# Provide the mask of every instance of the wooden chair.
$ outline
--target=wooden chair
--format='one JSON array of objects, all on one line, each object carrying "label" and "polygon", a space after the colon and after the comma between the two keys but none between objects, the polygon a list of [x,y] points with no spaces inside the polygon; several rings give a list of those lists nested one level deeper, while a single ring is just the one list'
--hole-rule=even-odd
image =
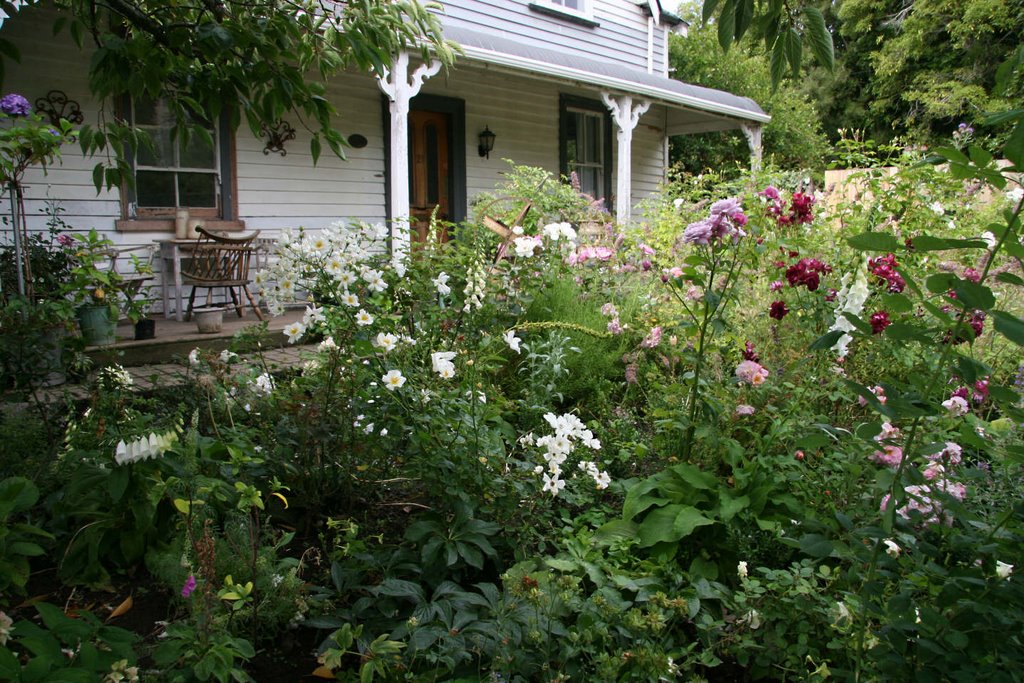
[{"label": "wooden chair", "polygon": [[239,317],[244,317],[244,303],[240,300],[243,292],[258,318],[264,319],[248,286],[250,282],[250,263],[255,251],[254,242],[260,231],[238,237],[228,237],[216,234],[199,227],[199,236],[190,254],[190,260],[182,269],[183,283],[194,286],[189,298],[186,320],[191,320],[196,293],[199,288],[208,288],[208,302],[213,288],[224,287],[229,294]]}]

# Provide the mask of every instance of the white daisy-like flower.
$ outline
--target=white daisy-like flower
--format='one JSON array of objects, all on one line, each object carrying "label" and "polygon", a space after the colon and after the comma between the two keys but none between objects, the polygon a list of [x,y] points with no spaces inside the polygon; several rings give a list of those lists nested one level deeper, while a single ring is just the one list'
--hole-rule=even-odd
[{"label": "white daisy-like flower", "polygon": [[255,392],[270,396],[274,389],[274,383],[272,377],[267,373],[263,373],[252,382]]},{"label": "white daisy-like flower", "polygon": [[321,342],[318,347],[318,351],[325,352],[334,351],[339,348],[334,340],[332,336],[329,336]]},{"label": "white daisy-like flower", "polygon": [[740,561],[737,566],[737,573],[740,578],[748,578],[748,563],[745,561]]},{"label": "white daisy-like flower", "polygon": [[385,352],[390,352],[396,348],[399,338],[392,334],[383,332],[377,334],[373,340],[373,344]]},{"label": "white daisy-like flower", "polygon": [[288,342],[292,344],[296,343],[306,331],[306,327],[300,322],[294,322],[284,328],[284,333],[288,338]]},{"label": "white daisy-like flower", "polygon": [[902,550],[900,546],[894,541],[890,539],[885,539],[884,544],[886,547],[885,551],[890,557],[897,558],[900,554]]},{"label": "white daisy-like flower", "polygon": [[356,315],[356,324],[360,326],[367,326],[372,324],[374,320],[373,316],[363,309],[360,309]]},{"label": "white daisy-like flower", "polygon": [[367,269],[362,275],[363,280],[366,282],[369,289],[376,292],[382,292],[386,290],[388,286],[384,280],[381,272],[374,269]]},{"label": "white daisy-like flower", "polygon": [[355,274],[348,270],[343,270],[337,274],[337,281],[342,287],[347,289],[356,283],[356,278]]},{"label": "white daisy-like flower", "polygon": [[228,364],[239,359],[239,355],[236,353],[227,349],[221,351],[219,357],[221,362]]},{"label": "white daisy-like flower", "polygon": [[403,386],[406,382],[406,378],[402,374],[400,370],[391,370],[382,377],[382,381],[386,389],[392,391]]},{"label": "white daisy-like flower", "polygon": [[307,326],[311,324],[325,321],[325,316],[322,308],[313,304],[306,307],[303,318],[303,324]]},{"label": "white daisy-like flower", "polygon": [[455,369],[446,367],[438,371],[438,375],[443,379],[452,379],[455,375]]},{"label": "white daisy-like flower", "polygon": [[559,479],[557,474],[551,475],[544,473],[543,478],[544,483],[541,491],[550,492],[553,497],[558,495],[558,494],[565,486],[565,480]]},{"label": "white daisy-like flower", "polygon": [[504,332],[504,340],[511,350],[515,351],[517,353],[521,353],[521,338],[517,337],[514,329]]},{"label": "white daisy-like flower", "polygon": [[455,372],[455,367],[452,361],[457,354],[454,352],[435,352],[431,354],[432,370],[444,377],[443,373],[448,370],[449,374],[445,378],[453,377]]},{"label": "white daisy-like flower", "polygon": [[359,306],[359,301],[358,297],[354,294],[347,292],[341,296],[341,304],[351,307],[355,307]]},{"label": "white daisy-like flower", "polygon": [[188,355],[188,359],[190,366],[196,366],[200,363],[200,358],[199,356],[200,352],[199,348],[194,348]]},{"label": "white daisy-like flower", "polygon": [[602,471],[592,476],[594,480],[597,488],[602,490],[608,488],[611,482],[610,475],[606,472]]}]

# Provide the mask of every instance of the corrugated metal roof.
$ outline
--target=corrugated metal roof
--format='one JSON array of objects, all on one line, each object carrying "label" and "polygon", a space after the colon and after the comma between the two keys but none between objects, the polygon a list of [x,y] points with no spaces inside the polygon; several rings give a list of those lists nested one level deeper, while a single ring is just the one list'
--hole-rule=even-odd
[{"label": "corrugated metal roof", "polygon": [[754,100],[722,91],[690,84],[607,61],[578,56],[554,49],[537,46],[496,33],[485,32],[459,25],[445,25],[444,36],[462,45],[468,59],[593,85],[614,91],[643,96],[679,108],[709,112],[740,120],[762,123],[771,119]]}]

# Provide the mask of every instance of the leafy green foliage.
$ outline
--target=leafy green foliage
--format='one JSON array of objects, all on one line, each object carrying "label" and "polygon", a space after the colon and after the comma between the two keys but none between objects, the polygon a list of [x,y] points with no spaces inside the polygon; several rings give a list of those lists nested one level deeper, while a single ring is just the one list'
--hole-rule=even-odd
[{"label": "leafy green foliage", "polygon": [[[756,42],[744,50],[736,49],[726,54],[718,43],[711,29],[693,25],[686,37],[673,36],[670,45],[670,59],[674,77],[687,82],[720,89],[755,100],[773,119],[763,127],[762,140],[764,158],[768,163],[789,169],[822,169],[827,151],[826,139],[821,127],[816,104],[791,83],[783,82],[776,89],[771,86],[772,75],[786,63],[776,60],[774,53],[765,53]],[[749,164],[749,148],[741,134],[734,131],[673,137],[672,142],[672,158],[690,173],[704,173],[711,169],[718,171],[732,167],[746,168]]]},{"label": "leafy green foliage", "polygon": [[38,503],[39,492],[34,483],[23,477],[12,477],[0,481],[0,596],[11,590],[23,594],[30,571],[30,558],[42,556],[45,552],[42,543],[53,538],[51,534],[39,527],[30,523],[16,520]]}]

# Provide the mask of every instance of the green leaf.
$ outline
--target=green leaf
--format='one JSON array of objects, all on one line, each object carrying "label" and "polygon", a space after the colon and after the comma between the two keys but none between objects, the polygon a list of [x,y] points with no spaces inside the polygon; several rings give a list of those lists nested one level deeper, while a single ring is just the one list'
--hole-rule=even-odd
[{"label": "green leaf", "polygon": [[702,11],[702,22],[706,24],[712,18],[720,0],[704,0]]},{"label": "green leaf", "polygon": [[996,280],[1000,282],[1021,286],[1024,286],[1024,279],[1023,279],[1015,274],[1008,272],[1003,272],[996,275]]},{"label": "green leaf", "polygon": [[687,463],[681,463],[670,468],[670,471],[677,475],[679,478],[694,488],[700,490],[712,490],[718,488],[720,482],[714,474],[707,472]]},{"label": "green leaf", "polygon": [[895,322],[885,329],[884,333],[886,337],[899,341],[917,341],[925,343],[931,342],[934,339],[926,333],[925,329],[913,324],[901,322]]},{"label": "green leaf", "polygon": [[1019,317],[1007,312],[996,310],[991,312],[995,320],[995,329],[1004,336],[1018,345],[1024,346],[1024,321]]},{"label": "green leaf", "polygon": [[545,564],[555,570],[565,572],[573,572],[577,570],[578,566],[575,562],[568,560],[553,558],[548,558],[544,560]]},{"label": "green leaf", "polygon": [[855,249],[862,251],[877,251],[892,252],[897,250],[904,246],[891,234],[879,232],[867,232],[847,238],[847,243]]},{"label": "green leaf", "polygon": [[638,533],[641,547],[650,547],[660,543],[674,543],[688,536],[698,527],[712,524],[716,522],[706,517],[698,510],[691,506],[683,504],[674,504],[655,510],[648,514],[640,526]]},{"label": "green leaf", "polygon": [[790,67],[791,74],[794,79],[798,77],[800,66],[802,59],[802,38],[795,30],[791,29],[785,33],[783,38],[785,45],[786,57]]},{"label": "green leaf", "polygon": [[718,19],[717,35],[719,43],[724,51],[728,51],[735,35],[736,19],[736,0],[726,0]]},{"label": "green leaf", "polygon": [[977,239],[959,239],[941,238],[928,235],[923,235],[913,238],[912,242],[914,251],[922,252],[964,248],[979,249],[986,249],[987,245],[983,240]]},{"label": "green leaf", "polygon": [[785,41],[779,36],[775,41],[771,51],[770,62],[770,72],[773,92],[775,90],[785,75],[786,64]]},{"label": "green leaf", "polygon": [[737,41],[741,40],[750,26],[754,15],[754,0],[737,0],[735,27],[735,38]]},{"label": "green leaf", "polygon": [[960,280],[955,274],[949,273],[937,273],[928,277],[925,284],[928,291],[934,294],[944,294],[953,288]]},{"label": "green leaf", "polygon": [[815,558],[823,558],[829,556],[833,550],[833,545],[830,540],[818,534],[807,534],[801,538],[799,544],[802,551],[809,556]]},{"label": "green leaf", "polygon": [[1003,153],[1006,158],[1013,162],[1018,169],[1024,167],[1024,121],[1019,121],[1013,131],[1003,149]]},{"label": "green leaf", "polygon": [[803,9],[805,20],[805,31],[812,53],[817,61],[830,72],[834,72],[834,47],[831,33],[828,31],[823,14],[819,8],[812,6],[808,6]]},{"label": "green leaf", "polygon": [[829,349],[834,346],[845,333],[843,330],[834,330],[821,336],[809,345],[808,350],[811,351],[815,351]]},{"label": "green leaf", "polygon": [[599,527],[594,536],[595,541],[603,544],[621,540],[631,540],[636,538],[638,527],[636,523],[623,519],[614,519]]},{"label": "green leaf", "polygon": [[968,308],[987,311],[995,305],[995,298],[991,290],[986,286],[967,280],[960,280],[954,288],[955,293],[958,301]]}]

